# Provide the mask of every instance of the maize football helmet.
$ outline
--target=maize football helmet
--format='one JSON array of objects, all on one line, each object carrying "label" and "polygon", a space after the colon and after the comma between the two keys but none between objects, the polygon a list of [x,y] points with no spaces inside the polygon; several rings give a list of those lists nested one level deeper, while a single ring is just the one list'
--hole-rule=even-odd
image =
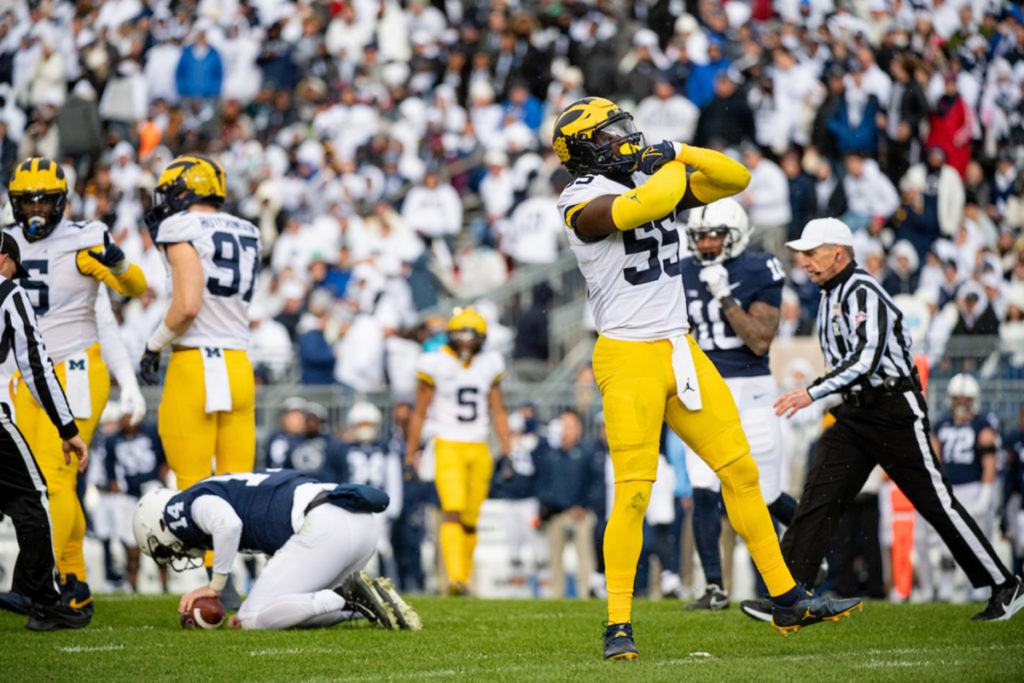
[{"label": "maize football helmet", "polygon": [[483,317],[471,307],[463,309],[455,309],[454,314],[448,324],[448,346],[457,353],[464,362],[481,350],[486,339],[487,325]]},{"label": "maize football helmet", "polygon": [[644,146],[644,137],[635,127],[632,116],[606,98],[588,97],[570,104],[559,116],[555,123],[552,144],[561,162],[568,172],[575,177],[593,174],[628,175],[637,168],[637,155]]},{"label": "maize football helmet", "polygon": [[[703,265],[713,265],[722,263],[740,255],[749,243],[751,230],[747,213],[735,199],[725,198],[702,207],[695,208],[690,211],[686,229],[687,240],[690,251]],[[698,240],[703,235],[712,233],[724,235],[721,251],[717,254],[701,252],[698,246]]]},{"label": "maize football helmet", "polygon": [[133,534],[139,549],[154,560],[161,567],[169,566],[176,571],[202,566],[202,560],[206,551],[198,548],[188,548],[169,530],[163,517],[166,506],[170,500],[177,492],[164,488],[159,488],[151,491],[142,497],[136,507],[132,522]]},{"label": "maize football helmet", "polygon": [[[28,241],[36,241],[50,235],[63,218],[67,197],[67,182],[64,171],[59,164],[52,160],[43,158],[30,158],[17,165],[12,174],[8,188],[13,216]],[[33,204],[44,204],[44,215],[28,212],[27,207]]]},{"label": "maize football helmet", "polygon": [[226,186],[224,170],[219,163],[207,157],[199,155],[183,155],[173,160],[160,175],[154,192],[153,205],[144,218],[152,233],[163,220],[171,215],[187,210],[193,204],[201,203],[220,208],[226,199]]}]

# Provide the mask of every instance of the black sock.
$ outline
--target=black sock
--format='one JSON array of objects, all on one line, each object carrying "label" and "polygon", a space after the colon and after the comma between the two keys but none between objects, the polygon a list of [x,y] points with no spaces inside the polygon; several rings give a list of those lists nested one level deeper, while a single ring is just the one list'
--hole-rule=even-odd
[{"label": "black sock", "polygon": [[771,597],[773,603],[780,606],[785,607],[791,606],[800,600],[807,597],[808,593],[798,582],[795,586],[788,591],[778,596]]},{"label": "black sock", "polygon": [[722,586],[722,580],[721,575],[717,577],[706,577],[706,582],[708,586],[713,585],[711,584],[718,586],[720,589]]}]

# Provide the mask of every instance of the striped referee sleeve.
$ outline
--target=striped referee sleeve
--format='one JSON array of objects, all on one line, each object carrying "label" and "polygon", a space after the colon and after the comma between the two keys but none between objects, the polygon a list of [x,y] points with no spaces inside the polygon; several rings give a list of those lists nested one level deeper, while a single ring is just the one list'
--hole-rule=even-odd
[{"label": "striped referee sleeve", "polygon": [[5,328],[4,333],[13,349],[16,361],[24,382],[38,403],[42,406],[50,420],[57,428],[62,439],[70,439],[79,433],[62,387],[57,378],[51,361],[48,355],[30,302],[24,290],[6,279],[0,285],[0,298]]},{"label": "striped referee sleeve", "polygon": [[863,377],[867,377],[878,369],[887,345],[890,331],[888,307],[870,287],[858,286],[848,293],[841,303],[851,335],[855,341],[843,360],[828,373],[814,381],[807,391],[812,399],[816,400],[826,395],[844,390]]}]

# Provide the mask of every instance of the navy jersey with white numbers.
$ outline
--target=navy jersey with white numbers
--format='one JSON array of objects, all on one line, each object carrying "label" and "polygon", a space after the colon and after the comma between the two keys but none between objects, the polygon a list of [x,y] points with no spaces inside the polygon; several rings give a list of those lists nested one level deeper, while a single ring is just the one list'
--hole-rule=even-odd
[{"label": "navy jersey with white numbers", "polygon": [[[770,375],[768,355],[756,356],[733,330],[723,314],[720,303],[713,298],[704,283],[698,279],[702,264],[692,256],[682,260],[682,272],[693,336],[724,378]],[[746,312],[754,302],[761,302],[774,307],[780,307],[785,276],[780,261],[768,253],[745,252],[723,264],[729,274],[729,284],[736,285],[731,295]]]},{"label": "navy jersey with white numbers", "polygon": [[338,482],[372,486],[385,491],[391,501],[386,514],[387,518],[395,518],[400,514],[403,502],[404,479],[402,465],[402,450],[397,450],[393,447],[398,445],[394,439],[387,442],[356,442],[339,445],[339,449],[341,453]]},{"label": "navy jersey with white numbers", "polygon": [[171,532],[190,548],[212,549],[212,538],[196,526],[191,515],[192,503],[201,496],[212,495],[221,498],[230,505],[241,520],[243,527],[238,550],[272,554],[281,548],[293,534],[292,511],[296,489],[303,484],[319,482],[294,470],[267,469],[246,473],[225,474],[207,478],[171,498],[164,510],[164,520]]},{"label": "navy jersey with white numbers", "polygon": [[999,435],[996,418],[977,415],[970,422],[959,425],[954,424],[952,418],[948,416],[938,423],[934,432],[941,446],[940,456],[945,474],[953,485],[980,481],[982,477],[982,459],[977,446],[978,436],[984,428],[991,428]]},{"label": "navy jersey with white numbers", "polygon": [[292,469],[324,482],[338,482],[345,481],[345,471],[344,452],[340,441],[327,434],[322,434],[311,437],[304,435],[291,435],[281,432],[271,437],[268,444],[268,454],[267,465],[276,468]]},{"label": "navy jersey with white numbers", "polygon": [[106,465],[108,481],[117,481],[117,469],[122,473],[127,495],[142,497],[142,486],[146,483],[159,480],[161,467],[166,463],[163,447],[155,425],[150,423],[140,425],[138,433],[129,436],[119,431],[105,439]]}]

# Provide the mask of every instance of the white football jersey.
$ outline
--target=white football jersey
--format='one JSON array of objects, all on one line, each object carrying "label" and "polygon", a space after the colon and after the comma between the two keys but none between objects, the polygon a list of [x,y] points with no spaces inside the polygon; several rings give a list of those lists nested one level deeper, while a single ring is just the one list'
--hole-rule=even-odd
[{"label": "white football jersey", "polygon": [[[674,338],[689,331],[687,307],[681,274],[680,247],[682,232],[674,214],[630,231],[615,231],[602,239],[588,240],[577,235],[574,228],[582,206],[600,196],[624,194],[631,188],[600,175],[588,175],[576,179],[562,191],[558,205],[571,248],[578,260],[580,270],[587,281],[588,299],[593,311],[597,330],[602,335],[616,340],[649,341]],[[643,184],[649,176],[635,172],[632,180],[638,185]]]},{"label": "white football jersey", "polygon": [[491,389],[505,375],[505,364],[501,355],[492,351],[482,351],[472,358],[467,368],[447,346],[439,350],[421,354],[417,362],[417,374],[420,379],[434,385],[435,392],[428,414],[428,419],[432,425],[434,435],[445,440],[472,443],[481,443],[488,441],[490,420],[488,400]]},{"label": "white football jersey", "polygon": [[225,213],[211,213],[186,211],[168,217],[160,224],[155,241],[160,246],[188,241],[195,249],[201,262],[205,279],[202,306],[191,327],[174,343],[194,347],[216,347],[225,349],[248,350],[249,330],[248,310],[257,278],[261,245],[258,228],[249,222]]},{"label": "white football jersey", "polygon": [[29,273],[29,278],[15,281],[26,290],[34,308],[45,345],[54,364],[59,364],[69,357],[90,347],[99,340],[95,309],[97,294],[102,283],[95,278],[80,272],[77,263],[78,253],[83,249],[94,249],[101,252],[107,227],[101,222],[93,221],[75,222],[62,220],[49,236],[33,242],[26,240],[20,227],[14,226],[5,231],[8,239],[14,237],[19,245],[22,264]]}]

